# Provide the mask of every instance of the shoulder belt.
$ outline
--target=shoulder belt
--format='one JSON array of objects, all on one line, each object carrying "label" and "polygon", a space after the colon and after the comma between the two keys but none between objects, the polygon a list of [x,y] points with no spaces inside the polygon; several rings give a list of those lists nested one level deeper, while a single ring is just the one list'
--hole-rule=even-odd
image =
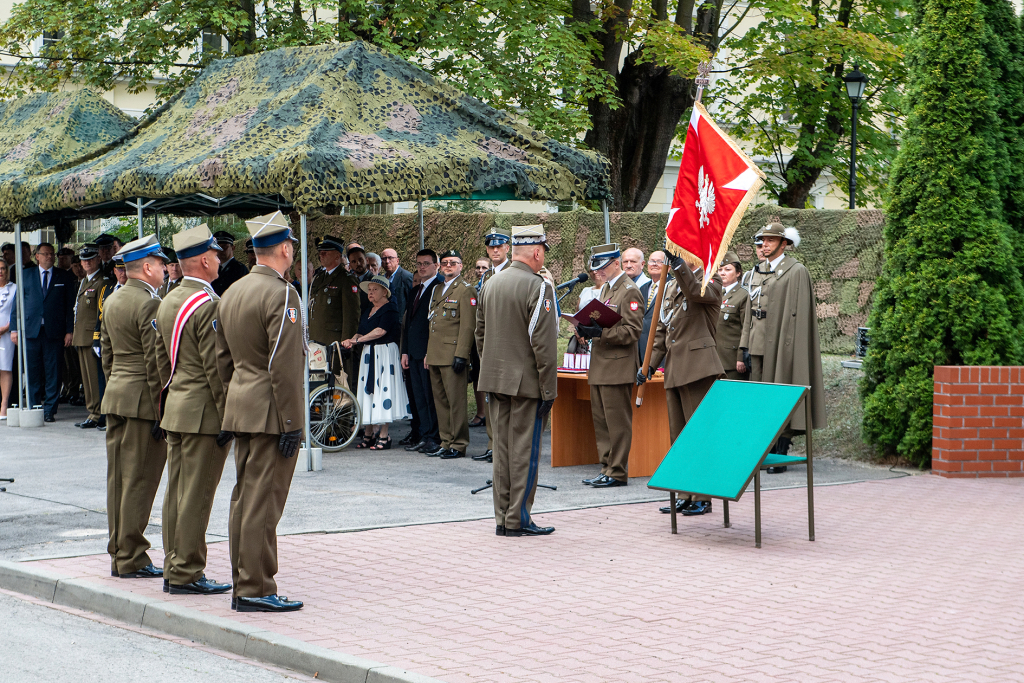
[{"label": "shoulder belt", "polygon": [[170,377],[164,388],[168,388],[174,375],[181,335],[187,322],[198,308],[208,302],[212,301],[212,297],[205,290],[194,293],[181,306],[175,318],[172,333],[169,353],[171,365]]}]

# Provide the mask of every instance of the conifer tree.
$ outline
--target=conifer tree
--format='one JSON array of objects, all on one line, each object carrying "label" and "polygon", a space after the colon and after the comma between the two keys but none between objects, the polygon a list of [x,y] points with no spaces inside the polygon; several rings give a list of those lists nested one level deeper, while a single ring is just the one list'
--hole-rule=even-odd
[{"label": "conifer tree", "polygon": [[929,464],[931,455],[933,372],[934,365],[994,365],[1020,363],[1024,352],[1024,289],[1013,254],[1010,229],[1004,218],[997,147],[1002,136],[998,96],[985,45],[994,32],[986,27],[987,0],[918,0],[915,5],[916,34],[910,50],[906,110],[910,113],[891,179],[885,234],[885,262],[870,319],[871,340],[862,387],[864,402],[864,431],[868,440],[922,467]]}]

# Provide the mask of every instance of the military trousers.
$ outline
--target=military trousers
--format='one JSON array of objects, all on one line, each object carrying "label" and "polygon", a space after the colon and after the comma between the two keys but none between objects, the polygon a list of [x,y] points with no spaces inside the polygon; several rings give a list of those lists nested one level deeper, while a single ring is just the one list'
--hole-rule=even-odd
[{"label": "military trousers", "polygon": [[632,420],[633,414],[632,383],[608,385],[590,385],[592,415],[598,452],[603,474],[619,481],[628,481],[628,460],[632,439]]},{"label": "military trousers", "polygon": [[151,435],[152,421],[109,414],[107,418],[106,444],[107,448],[107,508],[109,535],[108,546],[112,571],[121,574],[134,572],[152,563],[147,551],[152,546],[144,536],[166,460],[166,441],[156,441]]},{"label": "military trousers", "polygon": [[102,417],[101,407],[100,376],[101,372],[91,345],[75,347],[79,363],[84,391],[86,407],[88,411],[88,420],[99,421]]},{"label": "military trousers", "polygon": [[168,477],[163,508],[164,578],[174,585],[183,585],[198,580],[205,572],[207,556],[206,534],[216,490],[221,478],[230,444],[223,447],[217,446],[215,435],[167,432],[167,465]]},{"label": "military trousers", "polygon": [[264,597],[278,592],[274,577],[278,570],[278,557],[276,528],[284,510],[297,460],[283,458],[279,449],[280,434],[236,434],[235,445],[236,482],[230,502],[229,545],[232,567],[233,593],[235,597]]},{"label": "military trousers", "polygon": [[[669,422],[671,444],[675,442],[685,425],[691,417],[717,378],[713,375],[693,382],[676,387],[666,388],[666,398]],[[680,500],[705,501],[710,501],[710,497],[693,495],[687,496],[680,496]]]},{"label": "military trousers", "polygon": [[429,368],[433,396],[436,410],[440,440],[443,447],[465,453],[469,443],[468,410],[468,372],[455,373],[451,366],[431,366]]},{"label": "military trousers", "polygon": [[751,365],[749,379],[754,382],[763,382],[763,367],[764,355],[751,355]]},{"label": "military trousers", "polygon": [[492,424],[493,436],[493,499],[496,524],[511,529],[518,529],[530,523],[530,516],[537,486],[543,422],[537,420],[537,410],[541,400],[534,398],[524,398],[489,392],[488,423]]}]

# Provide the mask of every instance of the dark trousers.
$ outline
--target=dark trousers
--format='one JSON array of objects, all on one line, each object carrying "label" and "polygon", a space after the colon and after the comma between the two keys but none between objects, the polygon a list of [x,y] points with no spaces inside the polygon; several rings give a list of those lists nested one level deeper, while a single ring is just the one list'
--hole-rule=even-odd
[{"label": "dark trousers", "polygon": [[[421,426],[418,407],[414,398],[411,398],[410,402],[411,422],[410,436],[413,444],[421,439],[420,432]],[[403,380],[407,389],[411,386],[410,371],[403,369]],[[411,396],[411,388],[409,392]]]},{"label": "dark trousers", "polygon": [[42,404],[45,414],[51,415],[56,413],[61,387],[61,368],[63,361],[64,347],[62,339],[50,339],[43,337],[27,340],[26,351],[29,377],[28,383],[31,406],[22,406],[29,408]]},{"label": "dark trousers", "polygon": [[436,443],[440,442],[438,423],[431,384],[429,370],[423,367],[423,359],[410,358],[409,365],[410,387],[419,417],[419,435],[422,440],[429,440]]}]

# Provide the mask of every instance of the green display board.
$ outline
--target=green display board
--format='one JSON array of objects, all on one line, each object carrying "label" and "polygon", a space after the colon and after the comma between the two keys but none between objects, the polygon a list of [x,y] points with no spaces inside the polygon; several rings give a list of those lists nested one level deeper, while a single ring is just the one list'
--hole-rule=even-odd
[{"label": "green display board", "polygon": [[649,488],[695,494],[735,501],[739,499],[759,464],[801,401],[806,387],[741,381],[718,380],[714,383],[648,483]]}]

